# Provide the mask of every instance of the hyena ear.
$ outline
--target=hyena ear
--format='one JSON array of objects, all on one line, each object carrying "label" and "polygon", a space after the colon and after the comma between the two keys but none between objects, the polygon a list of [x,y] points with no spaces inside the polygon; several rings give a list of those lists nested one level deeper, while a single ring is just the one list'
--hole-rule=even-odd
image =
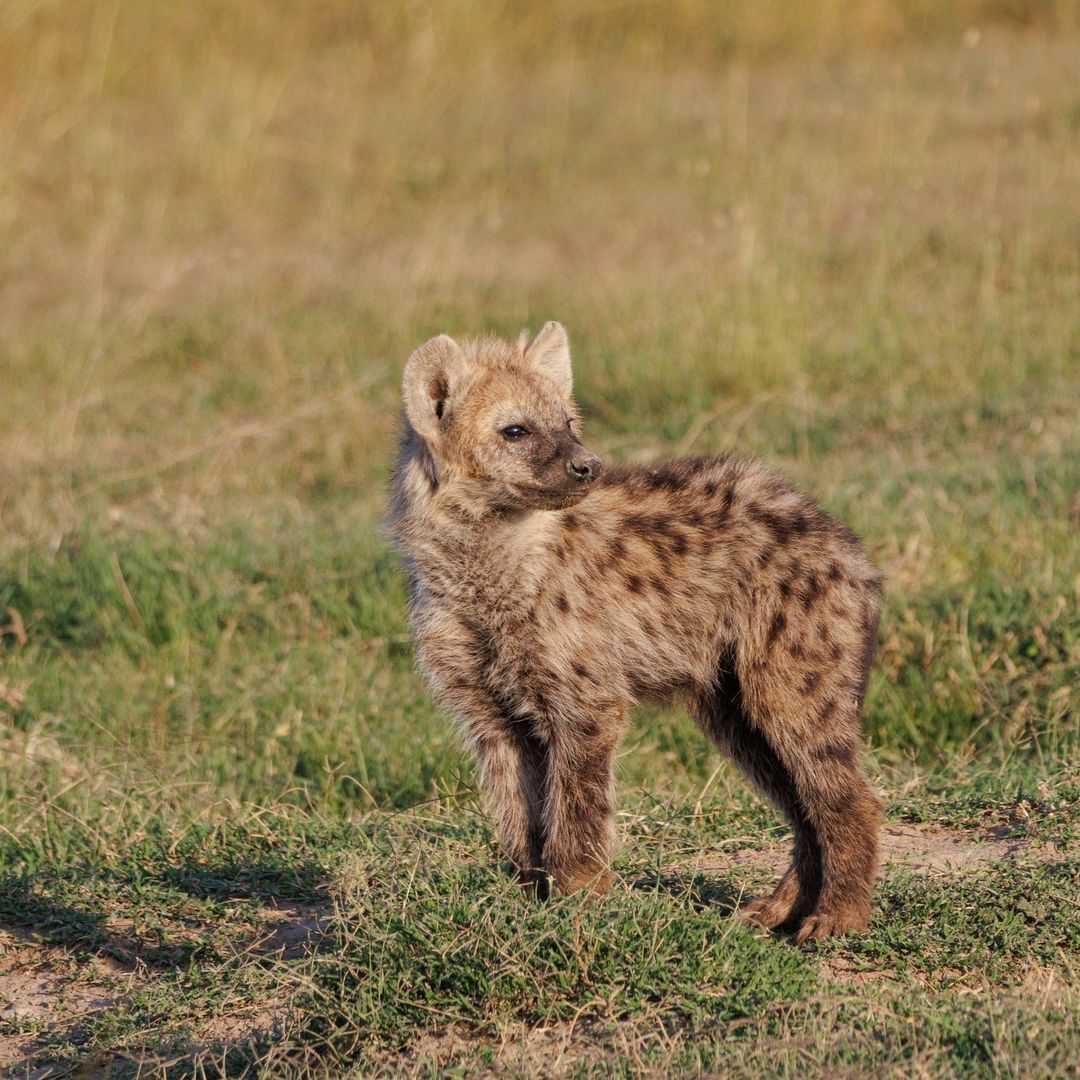
[{"label": "hyena ear", "polygon": [[564,397],[569,398],[572,392],[572,379],[571,360],[566,330],[559,322],[549,321],[526,348],[524,354],[526,364],[555,383]]},{"label": "hyena ear", "polygon": [[403,378],[403,398],[406,417],[415,432],[427,441],[437,435],[450,403],[460,390],[467,371],[467,362],[461,349],[451,337],[444,334],[431,339],[414,351],[405,366]]}]

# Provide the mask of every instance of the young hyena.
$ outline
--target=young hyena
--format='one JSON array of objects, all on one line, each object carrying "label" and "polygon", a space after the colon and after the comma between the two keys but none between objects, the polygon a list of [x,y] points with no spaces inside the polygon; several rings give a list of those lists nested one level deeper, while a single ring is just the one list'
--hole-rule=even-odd
[{"label": "young hyena", "polygon": [[391,527],[408,561],[412,590],[411,622],[420,662],[439,700],[453,713],[476,758],[502,841],[523,882],[539,891],[607,888],[615,839],[613,764],[629,708],[642,699],[682,700],[705,731],[783,811],[794,830],[793,862],[771,895],[743,909],[752,922],[796,932],[799,941],[866,928],[875,873],[880,807],[859,766],[860,715],[877,627],[881,581],[852,532],[759,465],[714,458],[682,460],[651,467],[607,468],[580,441],[566,332],[549,322],[535,339],[455,341],[444,334],[414,352],[404,372],[405,433],[392,491]]}]

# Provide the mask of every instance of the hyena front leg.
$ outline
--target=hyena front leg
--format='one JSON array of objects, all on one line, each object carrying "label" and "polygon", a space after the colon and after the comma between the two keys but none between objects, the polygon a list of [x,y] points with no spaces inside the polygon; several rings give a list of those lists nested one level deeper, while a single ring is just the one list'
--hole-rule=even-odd
[{"label": "hyena front leg", "polygon": [[545,842],[543,852],[543,866],[557,891],[568,893],[584,888],[600,894],[615,880],[608,867],[616,846],[615,813],[614,761],[622,719],[609,717],[599,722],[590,718],[571,729],[557,730],[550,738],[548,745],[548,771],[544,818]]},{"label": "hyena front leg", "polygon": [[425,611],[413,626],[419,657],[441,704],[456,717],[466,743],[476,756],[481,783],[504,851],[516,869],[522,883],[546,891],[547,879],[540,871],[544,847],[543,812],[546,784],[547,750],[525,721],[510,716],[505,702],[500,702],[488,687],[481,661],[485,653],[484,642],[478,632],[443,614]]},{"label": "hyena front leg", "polygon": [[507,720],[493,710],[481,721],[474,715],[471,719],[470,741],[476,754],[482,786],[504,851],[517,870],[521,884],[536,888],[543,897],[547,896],[547,879],[542,870],[544,842],[543,808],[547,769],[547,752],[543,744],[530,733],[519,730],[520,724]]}]

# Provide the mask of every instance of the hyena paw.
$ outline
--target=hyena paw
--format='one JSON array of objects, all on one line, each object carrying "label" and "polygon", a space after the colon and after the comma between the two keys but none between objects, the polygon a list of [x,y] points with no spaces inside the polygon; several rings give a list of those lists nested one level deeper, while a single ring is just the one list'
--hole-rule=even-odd
[{"label": "hyena paw", "polygon": [[801,945],[811,941],[821,940],[830,936],[840,936],[850,932],[863,932],[867,929],[868,917],[866,913],[852,908],[819,910],[807,916],[803,921],[795,936],[796,945]]},{"label": "hyena paw", "polygon": [[748,923],[772,931],[782,926],[791,919],[795,905],[794,899],[772,897],[756,898],[739,907],[736,913],[739,918]]},{"label": "hyena paw", "polygon": [[740,907],[737,913],[743,920],[771,931],[781,927],[799,916],[800,892],[798,880],[794,869],[788,869],[770,896],[753,899]]},{"label": "hyena paw", "polygon": [[585,891],[595,897],[599,896],[608,890],[614,883],[616,879],[614,874],[609,870],[598,870],[593,867],[573,871],[560,878],[556,878],[554,883],[556,891],[563,894]]}]

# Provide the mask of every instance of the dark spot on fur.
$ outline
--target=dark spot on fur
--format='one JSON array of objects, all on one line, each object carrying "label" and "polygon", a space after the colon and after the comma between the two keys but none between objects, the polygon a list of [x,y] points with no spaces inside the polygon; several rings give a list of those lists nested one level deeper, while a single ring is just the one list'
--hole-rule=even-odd
[{"label": "dark spot on fur", "polygon": [[575,531],[581,524],[580,520],[576,515],[567,513],[569,514],[564,515],[563,524],[568,531]]},{"label": "dark spot on fur", "polygon": [[650,579],[650,585],[654,591],[662,593],[666,591],[668,586],[664,579],[658,575],[653,575]]},{"label": "dark spot on fur", "polygon": [[762,508],[758,503],[752,503],[747,507],[747,512],[750,517],[770,531],[777,545],[782,546],[788,543],[792,534],[791,521],[772,510]]},{"label": "dark spot on fur", "polygon": [[554,553],[557,559],[561,562],[565,562],[568,555],[568,549],[563,543],[556,546]]},{"label": "dark spot on fur", "polygon": [[670,544],[672,554],[676,556],[685,556],[689,550],[689,543],[685,535],[681,533],[676,533],[672,538]]},{"label": "dark spot on fur", "polygon": [[786,600],[790,597],[792,587],[790,579],[785,579],[780,582],[779,589],[781,597]]},{"label": "dark spot on fur", "polygon": [[639,593],[642,591],[643,585],[641,578],[635,574],[628,574],[625,579],[627,587],[632,593]]},{"label": "dark spot on fur", "polygon": [[830,564],[827,574],[830,581],[837,582],[841,580],[843,575],[840,565],[835,561]]},{"label": "dark spot on fur", "polygon": [[679,474],[676,468],[668,466],[650,468],[645,475],[645,486],[651,490],[661,490],[676,491],[682,488],[686,482]]},{"label": "dark spot on fur", "polygon": [[625,543],[621,537],[616,537],[611,542],[609,551],[612,561],[620,561],[626,557],[627,553],[627,549]]},{"label": "dark spot on fur", "polygon": [[842,647],[837,643],[833,643],[829,651],[830,659],[834,662],[840,661],[842,654]]},{"label": "dark spot on fur", "polygon": [[815,671],[807,674],[803,683],[803,692],[809,694],[813,692],[817,687],[820,681],[821,676],[820,672]]},{"label": "dark spot on fur", "polygon": [[824,726],[829,722],[835,712],[837,705],[835,698],[829,697],[823,704],[818,717],[818,724]]},{"label": "dark spot on fur", "polygon": [[763,570],[768,567],[775,553],[775,548],[766,544],[759,552],[757,558],[757,564],[759,569]]},{"label": "dark spot on fur", "polygon": [[586,680],[591,679],[590,671],[579,662],[574,662],[572,665],[572,669],[576,676],[581,679]]},{"label": "dark spot on fur", "polygon": [[826,762],[834,762],[844,764],[851,763],[855,755],[855,748],[850,743],[842,742],[828,742],[811,748],[811,757],[817,761]]},{"label": "dark spot on fur", "polygon": [[797,659],[801,659],[804,655],[804,651],[802,645],[797,642],[791,642],[788,647],[788,651],[791,657]]},{"label": "dark spot on fur", "polygon": [[773,619],[768,632],[767,644],[771,647],[775,644],[776,640],[786,627],[787,621],[785,613],[781,610],[776,613]]},{"label": "dark spot on fur", "polygon": [[564,614],[569,611],[569,604],[566,597],[560,592],[556,597],[555,602],[558,610]]}]

